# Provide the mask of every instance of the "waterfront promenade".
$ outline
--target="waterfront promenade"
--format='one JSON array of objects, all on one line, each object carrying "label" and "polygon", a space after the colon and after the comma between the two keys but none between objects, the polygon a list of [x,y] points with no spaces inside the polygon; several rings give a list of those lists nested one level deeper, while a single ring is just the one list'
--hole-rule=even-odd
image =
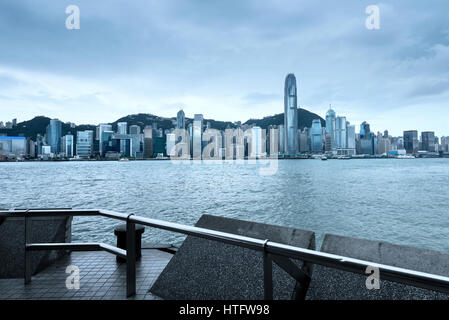
[{"label": "waterfront promenade", "polygon": [[[31,282],[25,285],[23,278],[7,279],[0,279],[0,300],[127,300],[158,300],[158,297],[148,292],[154,282],[170,260],[173,255],[157,249],[142,249],[142,259],[136,263],[136,295],[126,299],[126,263],[117,263],[115,256],[109,253],[96,251],[86,252],[73,252],[57,261],[49,267],[33,276]],[[80,289],[67,289],[66,280],[69,275],[65,272],[68,265],[76,265],[80,271]]]}]

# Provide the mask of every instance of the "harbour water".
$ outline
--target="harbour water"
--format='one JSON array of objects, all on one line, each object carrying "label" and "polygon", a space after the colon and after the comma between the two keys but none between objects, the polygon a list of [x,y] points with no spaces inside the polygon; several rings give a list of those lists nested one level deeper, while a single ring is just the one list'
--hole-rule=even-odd
[{"label": "harbour water", "polygon": [[[223,164],[217,162],[207,163],[175,164],[169,161],[94,162],[40,162],[0,163],[0,208],[48,207],[103,208],[191,225],[204,213],[316,231],[318,248],[325,233],[379,240],[449,252],[449,159],[385,159],[361,160],[279,160],[276,175],[259,175],[260,164]],[[111,244],[115,242],[112,228],[120,222],[100,217],[75,217],[73,225],[73,242],[103,241]],[[145,243],[180,243],[184,237],[177,234],[147,228],[143,236]]]}]

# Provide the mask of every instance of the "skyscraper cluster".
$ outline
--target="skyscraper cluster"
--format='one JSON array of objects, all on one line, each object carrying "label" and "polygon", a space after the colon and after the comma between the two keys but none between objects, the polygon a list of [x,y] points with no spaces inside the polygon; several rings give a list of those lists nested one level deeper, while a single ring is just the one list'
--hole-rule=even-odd
[{"label": "skyscraper cluster", "polygon": [[[50,120],[44,135],[37,134],[36,141],[22,137],[10,137],[0,134],[0,156],[10,155],[47,158],[114,159],[125,157],[140,159],[178,157],[181,153],[185,158],[198,160],[206,158],[210,159],[262,158],[267,156],[302,157],[318,154],[348,157],[367,156],[430,155],[436,155],[440,153],[449,153],[449,137],[437,138],[433,131],[423,131],[419,137],[417,130],[408,130],[400,137],[391,137],[387,131],[375,134],[366,121],[361,124],[357,134],[355,125],[351,125],[345,116],[337,115],[331,106],[326,113],[325,120],[315,118],[309,126],[300,128],[298,101],[298,87],[295,75],[291,73],[286,76],[284,86],[284,120],[282,124],[262,128],[256,125],[243,125],[239,122],[234,123],[233,127],[220,130],[212,128],[211,121],[205,121],[202,114],[195,114],[193,119],[187,120],[183,109],[178,112],[175,119],[171,120],[172,128],[163,130],[156,122],[143,128],[138,125],[130,125],[123,121],[117,123],[115,128],[110,124],[99,124],[94,131],[90,130],[77,131],[74,136],[69,130],[77,128],[73,123],[63,123],[57,119]],[[17,125],[17,119],[5,124],[0,121],[0,129],[11,129]],[[68,132],[62,137],[63,124]]]}]

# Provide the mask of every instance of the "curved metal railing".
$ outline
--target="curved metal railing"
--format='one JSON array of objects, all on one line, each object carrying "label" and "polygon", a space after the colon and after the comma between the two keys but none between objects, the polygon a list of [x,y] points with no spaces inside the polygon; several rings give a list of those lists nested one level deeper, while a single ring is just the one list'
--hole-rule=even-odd
[{"label": "curved metal railing", "polygon": [[[0,211],[0,218],[21,217],[25,218],[25,283],[29,283],[31,279],[31,272],[29,252],[37,250],[71,250],[75,251],[96,250],[103,250],[127,259],[127,267],[126,284],[127,296],[132,296],[136,294],[135,224],[142,225],[229,244],[242,247],[261,252],[264,260],[264,291],[265,299],[273,299],[272,274],[272,261],[277,264],[298,281],[304,274],[288,259],[295,259],[353,273],[364,274],[367,267],[374,267],[379,269],[382,279],[413,286],[442,292],[449,293],[449,277],[442,276],[358,259],[282,244],[268,240],[264,240],[217,231],[209,229],[175,223],[107,210],[65,209],[13,209],[6,211]],[[101,216],[126,222],[127,244],[126,250],[102,243],[44,243],[34,244],[29,242],[30,226],[28,218],[38,216]]]}]

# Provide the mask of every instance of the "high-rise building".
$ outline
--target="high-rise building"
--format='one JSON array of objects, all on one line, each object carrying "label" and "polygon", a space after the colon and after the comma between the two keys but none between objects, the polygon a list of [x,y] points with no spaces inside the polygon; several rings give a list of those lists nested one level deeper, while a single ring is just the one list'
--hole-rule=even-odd
[{"label": "high-rise building", "polygon": [[360,137],[358,141],[359,145],[357,148],[358,152],[358,153],[363,154],[370,155],[374,155],[377,148],[375,146],[375,142],[374,135],[370,130],[370,125],[365,121],[361,124],[360,129]]},{"label": "high-rise building", "polygon": [[322,153],[323,151],[323,135],[322,137],[323,132],[320,119],[314,119],[312,122],[311,132],[312,138],[311,136],[312,141],[311,146],[313,154],[314,153]]},{"label": "high-rise building", "polygon": [[147,126],[144,130],[144,158],[146,159],[153,158],[153,153],[154,155],[153,148],[153,130],[151,126]]},{"label": "high-rise building", "polygon": [[346,149],[347,147],[347,124],[346,117],[339,116],[335,118],[335,140],[334,145],[335,143],[335,148],[340,149]]},{"label": "high-rise building", "polygon": [[74,136],[70,134],[67,134],[61,138],[61,151],[64,155],[64,156],[68,158],[72,158],[74,155]]},{"label": "high-rise building", "polygon": [[418,132],[415,130],[411,130],[407,131],[404,131],[403,137],[404,139],[404,148],[406,152],[410,154],[417,153],[419,148],[418,136]]},{"label": "high-rise building", "polygon": [[0,136],[0,155],[7,156],[13,155],[16,156],[23,156],[27,154],[27,141],[25,137]]},{"label": "high-rise building", "polygon": [[36,156],[38,156],[42,154],[42,147],[44,144],[44,138],[41,134],[37,134],[36,141]]},{"label": "high-rise building", "polygon": [[92,130],[86,130],[84,131],[78,131],[77,134],[76,155],[82,158],[88,159],[92,154],[93,152],[93,140],[94,134]]},{"label": "high-rise building", "polygon": [[332,135],[328,133],[326,133],[324,138],[325,142],[325,148],[324,148],[326,152],[331,152],[332,150]]},{"label": "high-rise building", "polygon": [[443,152],[449,152],[449,137],[443,137],[445,136],[441,137],[441,147]]},{"label": "high-rise building", "polygon": [[203,115],[201,114],[195,114],[194,118],[193,127],[193,142],[192,140],[193,148],[193,159],[200,160],[202,155],[202,137],[203,119]]},{"label": "high-rise building", "polygon": [[47,143],[51,148],[51,152],[55,154],[61,153],[60,152],[61,143],[62,129],[62,123],[60,120],[56,119],[52,119],[47,127],[46,132],[46,139]]},{"label": "high-rise building", "polygon": [[169,133],[167,134],[166,135],[166,152],[167,156],[172,157],[174,157],[176,154],[175,149],[176,141],[176,137],[174,133]]},{"label": "high-rise building", "polygon": [[153,141],[155,142],[153,143],[154,149],[154,157],[157,157],[162,155],[166,155],[166,142],[165,137],[161,136],[155,136]]},{"label": "high-rise building", "polygon": [[141,133],[141,129],[140,126],[136,125],[131,125],[129,128],[129,135],[131,136],[132,142],[132,156],[135,157],[141,152],[141,146],[143,143],[143,137]]},{"label": "high-rise building", "polygon": [[185,119],[185,114],[183,110],[180,110],[177,114],[177,124],[176,128],[179,129],[185,129],[185,124],[186,126]]},{"label": "high-rise building", "polygon": [[[96,139],[98,142],[99,152],[100,156],[104,156],[104,152],[103,148],[105,141],[102,140],[103,134],[103,132],[108,131],[112,131],[112,125],[106,124],[101,124],[97,126],[96,131]],[[93,151],[94,150],[90,151],[93,152]]]},{"label": "high-rise building", "polygon": [[[117,133],[121,135],[127,135],[127,122],[121,122],[117,123]],[[127,145],[127,140],[125,139],[121,139],[120,142],[120,154],[122,155],[126,155]]]},{"label": "high-rise building", "polygon": [[352,150],[352,153],[355,154],[356,144],[356,138],[355,125],[350,125],[348,121],[347,126],[347,148]]},{"label": "high-rise building", "polygon": [[326,135],[330,135],[331,142],[330,144],[330,150],[328,150],[326,148],[326,151],[329,151],[333,149],[335,149],[335,128],[336,114],[334,110],[330,107],[326,114]]},{"label": "high-rise building", "polygon": [[30,158],[35,158],[36,156],[36,143],[34,141],[29,138],[27,138],[27,153]]},{"label": "high-rise building", "polygon": [[141,133],[141,129],[140,126],[136,125],[131,125],[129,128],[129,134],[139,134]]},{"label": "high-rise building", "polygon": [[[102,144],[101,144],[100,148],[102,152],[102,156],[104,157],[108,151],[112,151],[112,138],[114,134],[114,132],[112,131],[103,131],[102,133],[101,140]],[[115,152],[115,147],[114,150]]]},{"label": "high-rise building", "polygon": [[105,131],[112,131],[112,125],[108,124],[99,124],[96,128],[96,135],[95,140],[101,141],[102,132]]},{"label": "high-rise building", "polygon": [[251,146],[249,152],[249,156],[252,158],[258,158],[265,157],[266,155],[266,149],[265,140],[263,136],[262,129],[263,128],[256,126],[255,126],[251,128]]},{"label": "high-rise building", "polygon": [[388,154],[391,150],[391,143],[389,138],[379,137],[378,135],[377,144],[377,154]]},{"label": "high-rise building", "polygon": [[278,126],[279,130],[278,139],[279,140],[278,145],[279,143],[279,152],[280,154],[284,154],[285,152],[285,132],[284,125],[280,125]]},{"label": "high-rise building", "polygon": [[296,79],[294,74],[288,74],[285,80],[284,93],[284,114],[285,146],[285,154],[292,155],[299,153],[298,142],[298,120],[297,97],[297,88]]},{"label": "high-rise building", "polygon": [[120,134],[127,134],[127,122],[118,122],[117,125],[117,133]]},{"label": "high-rise building", "polygon": [[422,132],[421,134],[422,150],[430,152],[434,152],[436,151],[435,146],[435,136],[434,132],[430,131],[426,131],[428,132]]}]

